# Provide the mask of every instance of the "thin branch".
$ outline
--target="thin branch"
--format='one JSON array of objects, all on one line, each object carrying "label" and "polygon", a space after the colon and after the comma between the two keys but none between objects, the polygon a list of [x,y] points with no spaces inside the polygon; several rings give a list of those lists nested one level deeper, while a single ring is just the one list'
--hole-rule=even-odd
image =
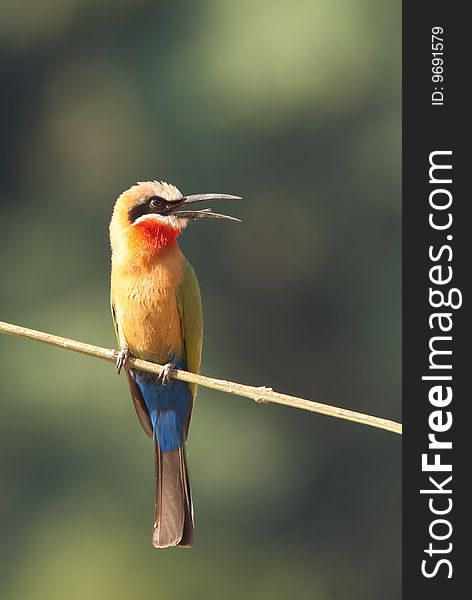
[{"label": "thin branch", "polygon": [[[259,403],[275,403],[354,422],[400,434],[402,434],[402,425],[397,422],[353,411],[346,409],[276,392],[266,387],[256,387],[208,377],[181,370],[174,370],[169,374],[172,378],[200,385],[227,393],[244,397],[254,400]],[[30,329],[0,321],[0,333],[29,338],[44,343],[91,356],[112,362],[116,361],[117,351],[84,343],[39,331]],[[158,364],[135,358],[129,358],[128,365],[134,368],[151,373],[159,374],[163,367]]]}]

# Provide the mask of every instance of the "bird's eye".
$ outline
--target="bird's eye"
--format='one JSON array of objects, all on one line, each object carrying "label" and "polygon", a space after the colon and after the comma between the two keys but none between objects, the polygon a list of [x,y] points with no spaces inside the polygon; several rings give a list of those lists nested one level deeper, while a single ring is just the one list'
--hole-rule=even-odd
[{"label": "bird's eye", "polygon": [[165,210],[167,206],[167,202],[164,199],[157,196],[153,196],[149,201],[149,205],[154,209],[159,210]]}]

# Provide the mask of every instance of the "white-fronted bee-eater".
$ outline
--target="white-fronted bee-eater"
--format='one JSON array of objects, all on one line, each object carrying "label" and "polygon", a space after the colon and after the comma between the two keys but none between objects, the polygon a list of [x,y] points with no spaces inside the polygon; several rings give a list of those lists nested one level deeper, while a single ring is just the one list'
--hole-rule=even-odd
[{"label": "white-fronted bee-eater", "polygon": [[[117,364],[118,370],[124,368],[137,415],[145,432],[154,439],[156,462],[155,520],[152,540],[155,547],[191,546],[194,526],[192,500],[187,467],[185,447],[197,386],[169,378],[171,369],[184,369],[198,374],[200,367],[202,344],[202,308],[198,282],[193,269],[179,248],[178,237],[191,220],[202,219],[239,220],[232,217],[214,212],[210,209],[194,210],[193,205],[204,201],[241,199],[237,196],[221,194],[205,194],[185,196],[172,185],[157,180],[136,184],[119,196],[114,207],[110,228],[112,254],[111,297],[112,313],[120,349]],[[160,376],[133,369],[126,364],[130,356],[166,365]]]}]

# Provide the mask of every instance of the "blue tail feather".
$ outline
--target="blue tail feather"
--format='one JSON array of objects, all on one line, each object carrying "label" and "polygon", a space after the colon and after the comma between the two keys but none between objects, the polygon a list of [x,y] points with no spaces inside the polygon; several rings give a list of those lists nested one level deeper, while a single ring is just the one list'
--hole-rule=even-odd
[{"label": "blue tail feather", "polygon": [[[132,370],[132,376],[139,388],[146,404],[160,449],[165,452],[176,450],[182,447],[185,441],[187,424],[192,404],[192,398],[186,382],[171,379],[165,386],[159,383],[157,376],[140,371]],[[186,369],[186,364],[184,360],[178,361],[173,360],[175,368]]]}]

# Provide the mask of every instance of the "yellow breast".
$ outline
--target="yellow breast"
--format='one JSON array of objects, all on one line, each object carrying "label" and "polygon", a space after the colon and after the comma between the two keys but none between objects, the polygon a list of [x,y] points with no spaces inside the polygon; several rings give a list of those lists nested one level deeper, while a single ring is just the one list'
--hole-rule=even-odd
[{"label": "yellow breast", "polygon": [[133,356],[158,362],[167,362],[174,353],[179,358],[183,356],[183,347],[180,320],[176,296],[176,291],[182,280],[184,258],[177,245],[160,253],[153,261],[132,261],[129,257],[113,256],[112,269],[112,298],[114,303],[119,336],[121,345],[128,345]]}]

